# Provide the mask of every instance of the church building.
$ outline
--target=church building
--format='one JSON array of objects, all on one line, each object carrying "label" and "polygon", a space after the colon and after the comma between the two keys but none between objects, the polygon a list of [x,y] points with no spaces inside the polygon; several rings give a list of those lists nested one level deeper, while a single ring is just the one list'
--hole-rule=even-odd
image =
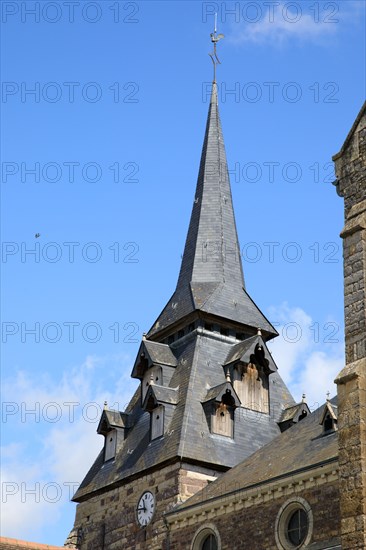
[{"label": "church building", "polygon": [[[66,543],[68,547],[83,550],[176,550],[181,549],[204,550],[235,549],[257,550],[328,549],[366,549],[366,323],[365,300],[366,276],[366,189],[365,166],[366,103],[362,109],[341,150],[334,158],[337,176],[336,189],[345,202],[344,253],[346,341],[346,366],[337,378],[338,395],[311,414],[305,402],[295,403],[267,347],[267,342],[279,335],[246,290],[241,261],[223,136],[219,114],[217,84],[214,77],[195,195],[180,271],[175,291],[140,344],[130,376],[141,381],[125,411],[103,410],[97,431],[104,439],[104,446],[72,499],[78,503],[74,527]],[[222,35],[212,34],[214,71],[217,63],[216,44]]]}]

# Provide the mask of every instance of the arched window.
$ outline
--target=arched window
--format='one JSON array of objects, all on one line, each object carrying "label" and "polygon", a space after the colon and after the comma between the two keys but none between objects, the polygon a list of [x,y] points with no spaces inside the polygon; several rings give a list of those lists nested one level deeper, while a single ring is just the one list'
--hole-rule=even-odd
[{"label": "arched window", "polygon": [[202,543],[201,548],[201,550],[216,550],[218,549],[216,537],[212,534],[209,534],[204,540]]},{"label": "arched window", "polygon": [[224,398],[221,403],[215,403],[213,404],[211,424],[211,429],[212,433],[229,437],[233,438],[234,432],[234,409],[224,403]]},{"label": "arched window", "polygon": [[238,395],[243,407],[253,410],[268,414],[269,412],[269,388],[268,375],[262,371],[253,363],[243,364],[245,363],[240,363],[234,367],[234,377],[233,386]]},{"label": "arched window", "polygon": [[205,526],[199,528],[194,537],[192,543],[191,550],[221,550],[221,543],[219,534],[217,528],[212,524],[208,524]]}]

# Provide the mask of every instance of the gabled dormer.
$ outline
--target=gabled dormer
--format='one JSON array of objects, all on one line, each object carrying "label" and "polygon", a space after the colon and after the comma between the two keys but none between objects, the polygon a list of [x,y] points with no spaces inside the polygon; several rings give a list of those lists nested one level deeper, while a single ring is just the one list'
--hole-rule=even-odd
[{"label": "gabled dormer", "polygon": [[202,403],[211,434],[221,435],[233,438],[234,436],[234,415],[236,407],[240,406],[240,400],[231,383],[229,373],[226,382],[217,386],[213,387],[208,390],[204,400]]},{"label": "gabled dormer", "polygon": [[224,367],[229,368],[234,388],[240,400],[242,406],[251,410],[269,414],[269,375],[277,370],[276,366],[261,335],[259,330],[257,335],[247,339],[234,346],[227,356]]},{"label": "gabled dormer", "polygon": [[144,338],[140,346],[131,376],[141,380],[141,403],[145,401],[146,394],[151,381],[156,385],[164,386],[168,384],[172,374],[172,370],[177,366],[177,361],[169,346],[165,344],[149,341]]},{"label": "gabled dormer", "polygon": [[282,433],[293,425],[299,422],[308,416],[311,412],[308,406],[305,401],[305,396],[303,396],[303,400],[299,403],[289,406],[284,409],[278,424]]},{"label": "gabled dormer", "polygon": [[118,450],[127,436],[128,429],[130,428],[130,414],[118,411],[105,409],[104,409],[97,429],[97,433],[103,435],[105,439],[104,446],[104,460],[105,462],[109,460],[114,459]]},{"label": "gabled dormer", "polygon": [[175,407],[178,403],[178,388],[173,388],[158,386],[152,380],[147,390],[142,406],[144,409],[150,413],[150,441],[162,436],[167,429],[169,424]]},{"label": "gabled dormer", "polygon": [[321,417],[320,424],[323,428],[323,435],[327,435],[334,432],[338,430],[337,423],[337,406],[329,401],[331,400],[327,400],[324,407]]}]

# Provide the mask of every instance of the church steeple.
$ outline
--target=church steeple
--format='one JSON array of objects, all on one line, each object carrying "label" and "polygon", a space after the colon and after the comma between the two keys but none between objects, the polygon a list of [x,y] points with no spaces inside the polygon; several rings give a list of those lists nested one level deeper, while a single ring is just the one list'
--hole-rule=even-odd
[{"label": "church steeple", "polygon": [[[142,340],[132,371],[132,377],[140,381],[138,388],[124,411],[103,411],[98,431],[105,439],[103,449],[80,486],[74,498],[79,504],[75,530],[85,527],[85,547],[110,549],[122,539],[124,548],[163,548],[166,534],[165,515],[176,503],[187,498],[216,476],[234,466],[279,434],[284,412],[295,404],[280,376],[265,341],[276,335],[276,331],[253,302],[245,290],[224,145],[219,115],[215,74],[218,61],[215,48],[219,35],[211,35],[213,44],[214,79],[196,191],[189,228],[176,290],[151,330]],[[153,514],[139,524],[139,513],[149,509]],[[110,515],[105,515],[105,505],[110,507]]]},{"label": "church steeple", "polygon": [[216,66],[220,63],[216,51],[216,44],[224,35],[216,35],[216,31],[210,35],[215,49],[210,55],[214,66],[213,82],[205,135],[191,217],[176,289],[174,294],[149,332],[148,337],[160,340],[187,316],[199,311],[215,316],[224,318],[231,322],[245,325],[245,332],[256,334],[257,327],[262,328],[265,339],[278,335],[277,332],[257,307],[246,292],[234,213],[225,147],[218,106],[218,87],[216,81]]}]

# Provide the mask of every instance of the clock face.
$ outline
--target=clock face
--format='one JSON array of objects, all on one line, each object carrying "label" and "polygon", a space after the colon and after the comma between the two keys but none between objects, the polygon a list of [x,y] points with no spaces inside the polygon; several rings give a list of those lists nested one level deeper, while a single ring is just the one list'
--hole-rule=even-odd
[{"label": "clock face", "polygon": [[155,509],[155,502],[154,495],[149,491],[145,491],[142,495],[139,500],[137,506],[137,520],[140,526],[146,526],[151,520],[153,516]]}]

